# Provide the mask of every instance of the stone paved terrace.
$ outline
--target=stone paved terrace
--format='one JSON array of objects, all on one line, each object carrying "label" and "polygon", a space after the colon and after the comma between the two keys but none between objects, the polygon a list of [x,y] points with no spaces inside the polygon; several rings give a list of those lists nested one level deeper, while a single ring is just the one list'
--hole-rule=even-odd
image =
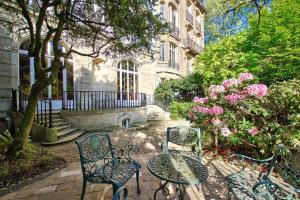
[{"label": "stone paved terrace", "polygon": [[[82,180],[80,164],[79,162],[72,162],[67,167],[52,175],[42,180],[38,181],[15,192],[0,197],[1,200],[70,200],[75,200],[80,199],[82,184]],[[209,170],[209,178],[201,185],[186,187],[186,194],[185,199],[190,200],[207,199],[211,200],[226,199],[226,195],[227,191],[225,182],[224,181],[224,175],[230,173],[235,170],[222,162],[223,161],[204,161]],[[154,192],[159,186],[159,179],[153,176],[148,170],[146,164],[148,159],[149,159],[155,154],[140,154],[135,158],[142,163],[142,167],[140,177],[141,194],[136,194],[136,186],[135,177],[131,178],[126,185],[129,191],[129,200],[148,200],[153,199]],[[112,199],[112,188],[110,185],[102,184],[88,184],[85,200],[105,200]],[[171,194],[168,199],[178,199],[175,194],[174,185],[170,185],[169,188]],[[166,199],[160,194],[158,194],[158,199]],[[217,168],[221,169],[222,173],[217,169]],[[216,169],[215,165],[219,165]]]},{"label": "stone paved terrace", "polygon": [[[49,148],[48,149],[51,153],[62,156],[67,159],[69,164],[64,168],[56,173],[21,189],[1,197],[0,198],[2,200],[73,200],[80,199],[82,187],[82,180],[81,169],[79,161],[78,151],[74,143],[71,143]],[[164,123],[155,123],[151,125],[140,126],[139,128],[125,129],[121,129],[110,131],[113,145],[136,144],[140,147],[140,153],[132,158],[140,162],[142,166],[140,177],[141,194],[136,194],[136,186],[135,177],[131,178],[126,185],[129,191],[129,200],[149,200],[153,199],[154,192],[159,186],[159,179],[154,176],[148,171],[147,162],[151,157],[160,153],[159,143],[165,135],[166,126],[183,125],[189,124],[184,121],[168,121]],[[186,187],[186,200],[219,200],[226,199],[227,191],[224,179],[225,176],[239,170],[237,167],[216,159],[212,160],[206,157],[203,160],[208,169],[209,175],[208,179],[200,185]],[[85,200],[105,200],[112,199],[112,186],[104,184],[88,184]],[[170,185],[169,188],[171,194],[169,198],[165,198],[161,195],[157,195],[159,200],[166,199],[177,199],[174,189],[174,185]]]}]

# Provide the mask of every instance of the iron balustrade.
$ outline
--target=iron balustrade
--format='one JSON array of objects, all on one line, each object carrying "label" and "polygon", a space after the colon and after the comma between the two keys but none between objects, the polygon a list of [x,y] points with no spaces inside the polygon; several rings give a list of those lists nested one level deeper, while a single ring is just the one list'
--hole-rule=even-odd
[{"label": "iron balustrade", "polygon": [[187,37],[186,42],[186,46],[191,49],[198,53],[202,52],[203,50],[203,48],[197,43],[192,39],[189,37]]},{"label": "iron balustrade", "polygon": [[179,65],[176,61],[170,60],[169,59],[168,65],[169,67],[174,69],[179,70]]},{"label": "iron balustrade", "polygon": [[126,108],[139,107],[146,106],[146,93],[124,92],[100,91],[64,91],[63,95],[62,106],[62,110],[102,110],[109,109]]},{"label": "iron balustrade", "polygon": [[180,38],[179,37],[179,29],[176,25],[176,24],[173,23],[169,23],[170,33],[176,37]]},{"label": "iron balustrade", "polygon": [[[40,97],[36,106],[35,121],[38,124],[43,125],[46,127],[51,128],[53,127],[52,120],[52,111],[53,113],[52,106],[52,100],[50,99],[42,99]],[[29,99],[29,95],[20,90],[19,91],[19,112],[23,114],[25,114]]]},{"label": "iron balustrade", "polygon": [[186,20],[192,24],[193,24],[193,17],[191,13],[187,10],[186,11]]}]

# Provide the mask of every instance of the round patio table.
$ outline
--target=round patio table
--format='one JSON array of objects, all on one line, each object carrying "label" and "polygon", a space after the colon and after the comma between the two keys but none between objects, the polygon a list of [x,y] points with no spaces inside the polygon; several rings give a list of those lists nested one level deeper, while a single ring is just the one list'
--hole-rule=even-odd
[{"label": "round patio table", "polygon": [[162,180],[159,188],[155,191],[154,196],[154,200],[156,200],[157,193],[161,190],[164,196],[169,196],[169,189],[165,186],[169,183],[173,183],[176,184],[176,191],[180,200],[184,199],[185,190],[184,185],[192,185],[201,183],[206,180],[208,176],[208,172],[206,167],[202,164],[200,160],[194,157],[189,156],[176,153],[162,153],[164,154],[157,155],[152,158],[148,161],[148,168],[151,173]]}]

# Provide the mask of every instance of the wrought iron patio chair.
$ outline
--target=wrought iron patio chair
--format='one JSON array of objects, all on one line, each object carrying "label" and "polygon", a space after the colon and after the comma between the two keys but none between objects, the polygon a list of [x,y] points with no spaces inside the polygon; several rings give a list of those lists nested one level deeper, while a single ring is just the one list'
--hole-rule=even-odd
[{"label": "wrought iron patio chair", "polygon": [[[116,192],[114,195],[113,200],[126,200],[127,198],[128,192],[127,188],[123,187],[120,187]],[[122,194],[123,191],[123,199],[121,198]]]},{"label": "wrought iron patio chair", "polygon": [[[275,148],[275,149],[272,157],[264,160],[259,160],[242,155],[239,154],[231,156],[236,158],[239,163],[243,165],[242,170],[236,173],[228,175],[225,179],[226,179],[228,188],[228,199],[242,199],[249,200],[247,199],[260,200],[266,199],[269,200],[292,200],[300,198],[300,148],[295,148],[287,147],[281,144]],[[260,173],[256,173],[250,170],[245,170],[244,162],[240,161],[248,161],[256,163],[262,166],[262,170]],[[279,181],[272,176],[273,171],[279,174],[284,181],[285,182]]]},{"label": "wrought iron patio chair", "polygon": [[161,142],[161,149],[165,152],[174,153],[189,154],[196,157],[201,158],[201,148],[200,133],[200,129],[198,128],[194,128],[187,126],[177,126],[175,127],[167,127],[166,138],[166,139]]},{"label": "wrought iron patio chair", "polygon": [[129,145],[125,147],[122,147],[117,150],[113,148],[110,138],[108,134],[100,134],[96,133],[88,136],[81,140],[76,141],[79,151],[83,177],[83,185],[81,197],[81,200],[83,200],[85,194],[87,182],[94,183],[101,183],[112,184],[113,188],[113,194],[115,194],[119,188],[123,186],[134,174],[136,174],[137,192],[140,193],[139,180],[139,170],[141,167],[140,163],[132,159],[130,156],[131,153],[136,153],[139,151],[137,146],[133,145]]}]

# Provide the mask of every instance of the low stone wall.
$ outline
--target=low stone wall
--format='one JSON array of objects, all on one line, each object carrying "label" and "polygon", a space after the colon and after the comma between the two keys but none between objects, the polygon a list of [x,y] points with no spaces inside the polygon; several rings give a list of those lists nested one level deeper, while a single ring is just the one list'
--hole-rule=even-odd
[{"label": "low stone wall", "polygon": [[139,107],[137,108],[123,108],[108,110],[83,111],[62,111],[61,113],[65,121],[72,125],[73,127],[88,131],[91,130],[104,130],[113,127],[118,127],[122,126],[122,120],[129,119],[130,124],[141,122],[147,122],[147,111],[146,107]]}]

